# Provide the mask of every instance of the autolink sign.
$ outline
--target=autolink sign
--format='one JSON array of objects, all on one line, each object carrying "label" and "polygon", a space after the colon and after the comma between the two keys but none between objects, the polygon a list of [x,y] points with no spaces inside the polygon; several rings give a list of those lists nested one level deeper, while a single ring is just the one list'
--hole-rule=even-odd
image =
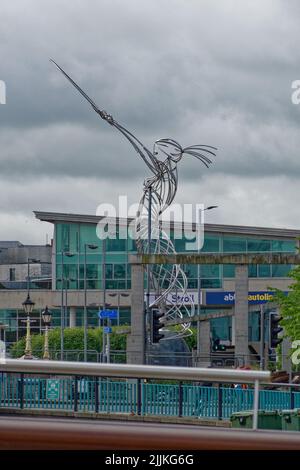
[{"label": "autolink sign", "polygon": [[[206,305],[235,305],[235,291],[214,291],[212,292],[206,292]],[[253,305],[258,304],[263,304],[272,301],[275,293],[271,291],[249,291],[248,294],[248,303]],[[287,292],[284,293],[287,294]]]}]

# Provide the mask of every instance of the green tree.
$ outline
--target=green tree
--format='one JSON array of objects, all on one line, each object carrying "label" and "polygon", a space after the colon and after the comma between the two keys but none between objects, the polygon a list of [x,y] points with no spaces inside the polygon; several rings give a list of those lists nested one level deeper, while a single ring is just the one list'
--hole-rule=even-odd
[{"label": "green tree", "polygon": [[292,340],[300,339],[300,266],[293,268],[288,275],[288,276],[295,281],[289,286],[290,290],[287,295],[281,290],[270,287],[271,290],[275,292],[272,302],[276,302],[279,306],[281,314],[283,318],[280,323],[284,327],[286,335]]}]

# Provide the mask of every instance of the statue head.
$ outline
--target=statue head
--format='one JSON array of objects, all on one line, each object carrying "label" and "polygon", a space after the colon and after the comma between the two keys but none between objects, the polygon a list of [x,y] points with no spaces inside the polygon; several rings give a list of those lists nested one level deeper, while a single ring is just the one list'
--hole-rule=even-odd
[{"label": "statue head", "polygon": [[158,139],[154,144],[153,151],[153,155],[158,159],[163,161],[167,158],[171,159],[175,163],[179,162],[182,157],[183,151],[183,150],[179,143],[171,139]]}]

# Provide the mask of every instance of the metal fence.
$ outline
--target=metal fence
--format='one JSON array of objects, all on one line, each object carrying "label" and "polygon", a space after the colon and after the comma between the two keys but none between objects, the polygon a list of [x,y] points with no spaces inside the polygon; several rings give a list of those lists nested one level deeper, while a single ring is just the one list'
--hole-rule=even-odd
[{"label": "metal fence", "polygon": [[[228,419],[233,412],[253,409],[254,392],[253,388],[239,389],[224,385],[206,386],[188,383],[159,383],[147,382],[141,379],[117,379],[101,377],[67,377],[55,376],[37,377],[30,374],[0,373],[0,408],[44,409],[109,413],[129,413],[143,415],[181,416],[199,418],[222,419]],[[259,408],[267,410],[300,408],[300,388],[299,391],[267,390],[259,390]]]}]

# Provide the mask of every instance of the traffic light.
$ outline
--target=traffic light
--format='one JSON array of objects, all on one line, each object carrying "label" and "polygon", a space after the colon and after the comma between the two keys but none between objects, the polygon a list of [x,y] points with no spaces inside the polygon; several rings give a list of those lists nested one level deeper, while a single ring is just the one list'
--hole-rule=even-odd
[{"label": "traffic light", "polygon": [[220,340],[219,338],[215,338],[217,339],[213,340],[213,345],[212,347],[213,351],[224,351],[226,350],[226,346],[222,344],[220,344]]},{"label": "traffic light", "polygon": [[283,331],[283,328],[279,326],[279,322],[281,321],[283,317],[276,313],[271,313],[270,316],[270,346],[271,348],[275,348],[281,343],[283,339],[282,338],[278,338],[278,334],[282,331]]},{"label": "traffic light", "polygon": [[164,323],[160,322],[160,318],[164,316],[164,313],[160,313],[159,309],[154,309],[152,310],[151,329],[151,342],[154,343],[158,343],[165,335],[162,333],[160,333],[160,329],[164,327]]}]

